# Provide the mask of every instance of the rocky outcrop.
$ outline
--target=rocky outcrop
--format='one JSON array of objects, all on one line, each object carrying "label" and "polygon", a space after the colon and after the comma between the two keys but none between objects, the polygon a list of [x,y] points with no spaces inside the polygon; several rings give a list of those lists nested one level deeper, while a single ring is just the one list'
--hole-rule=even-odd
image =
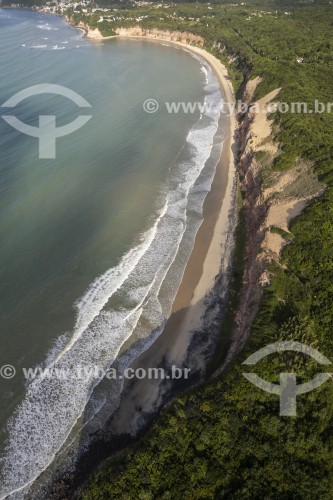
[{"label": "rocky outcrop", "polygon": [[[130,28],[116,28],[115,31],[116,35],[104,37],[98,28],[91,29],[87,24],[80,22],[76,27],[83,29],[86,33],[87,38],[92,39],[101,40],[107,38],[113,38],[113,36],[128,37],[140,37],[159,40],[163,40],[173,42],[178,42],[199,47],[203,47],[204,43],[204,39],[200,36],[189,32],[162,30],[153,28],[151,29],[145,29],[139,26],[135,26]],[[69,23],[70,23],[70,19],[66,19]]]},{"label": "rocky outcrop", "polygon": [[174,31],[155,29],[145,29],[139,26],[137,26],[130,28],[118,28],[114,31],[120,36],[136,37],[136,36],[154,39],[184,43],[201,47],[204,45],[204,40],[201,36],[193,34],[189,32],[178,31]]},{"label": "rocky outcrop", "polygon": [[235,327],[233,333],[231,344],[226,357],[221,367],[216,370],[212,377],[218,376],[234,358],[244,345],[249,335],[251,325],[257,313],[262,298],[263,288],[260,283],[260,278],[265,268],[265,262],[259,256],[264,235],[262,229],[267,213],[267,208],[263,200],[261,185],[258,181],[256,160],[252,149],[248,145],[251,134],[252,117],[247,113],[239,118],[238,136],[237,140],[238,148],[236,163],[243,200],[246,240],[245,253],[245,259],[243,277],[239,305],[234,318]]}]

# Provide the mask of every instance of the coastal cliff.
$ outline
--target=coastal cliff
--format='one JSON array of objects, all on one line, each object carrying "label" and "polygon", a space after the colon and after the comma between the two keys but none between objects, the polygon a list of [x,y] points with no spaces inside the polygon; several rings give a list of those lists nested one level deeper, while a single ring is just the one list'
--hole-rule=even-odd
[{"label": "coastal cliff", "polygon": [[247,112],[238,114],[237,149],[236,165],[242,194],[245,219],[245,261],[239,304],[234,317],[234,328],[231,345],[224,361],[216,370],[212,376],[219,376],[244,346],[249,336],[251,327],[260,307],[264,289],[271,281],[270,263],[274,262],[280,267],[280,255],[283,248],[292,241],[293,235],[289,231],[290,224],[309,204],[312,200],[322,195],[326,188],[312,171],[312,164],[298,159],[294,167],[285,172],[278,172],[272,169],[273,162],[281,153],[281,145],[275,140],[273,122],[270,118],[270,114],[278,104],[276,100],[281,89],[277,88],[259,100],[253,99],[256,88],[263,80],[259,77],[249,81],[247,68],[243,68],[244,81],[240,95],[241,101],[249,107]]},{"label": "coastal cliff", "polygon": [[[115,37],[115,36],[124,37],[141,37],[149,39],[155,39],[192,45],[199,47],[203,47],[204,43],[204,39],[200,36],[186,31],[177,31],[154,29],[155,28],[145,29],[138,25],[130,28],[125,28],[121,27],[115,29],[115,35],[109,36],[104,36],[98,28],[92,28],[88,25],[82,22],[80,22],[76,27],[84,30],[88,39],[97,40],[102,40]],[[71,18],[66,18],[67,21],[71,24]]]},{"label": "coastal cliff", "polygon": [[125,36],[132,37],[138,36],[151,39],[162,39],[166,41],[178,42],[203,47],[204,43],[204,39],[200,36],[189,32],[177,31],[162,30],[156,29],[144,29],[138,26],[131,28],[122,28],[116,29],[116,33],[120,36]]}]

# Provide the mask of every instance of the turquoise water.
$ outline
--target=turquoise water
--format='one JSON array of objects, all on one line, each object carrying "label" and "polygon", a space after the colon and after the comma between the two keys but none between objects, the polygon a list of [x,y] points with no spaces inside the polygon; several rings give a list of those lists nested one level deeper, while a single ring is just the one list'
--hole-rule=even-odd
[{"label": "turquoise water", "polygon": [[[37,127],[39,115],[56,114],[58,127],[70,122],[80,114],[92,114],[90,121],[77,132],[56,140],[56,159],[38,159],[38,139],[21,134],[0,118],[0,237],[0,294],[1,298],[0,337],[1,341],[0,366],[11,364],[18,374],[10,380],[0,379],[0,447],[2,459],[0,499],[17,490],[23,493],[50,464],[83,413],[99,380],[80,381],[38,380],[28,386],[21,369],[36,366],[66,368],[76,365],[108,367],[122,349],[161,330],[168,315],[202,218],[202,204],[211,184],[223,138],[216,135],[221,103],[221,98],[216,79],[206,64],[185,51],[164,45],[142,41],[114,40],[92,43],[82,37],[82,32],[70,27],[60,18],[26,10],[0,10],[0,105],[16,93],[30,86],[45,83],[62,85],[78,93],[91,104],[90,110],[78,109],[74,103],[60,96],[45,94],[27,99],[14,109],[2,109],[2,115],[14,114],[24,122]],[[159,102],[214,102],[214,109],[206,112],[168,114],[163,104],[157,113],[149,114],[143,110],[143,102],[151,97]]]}]

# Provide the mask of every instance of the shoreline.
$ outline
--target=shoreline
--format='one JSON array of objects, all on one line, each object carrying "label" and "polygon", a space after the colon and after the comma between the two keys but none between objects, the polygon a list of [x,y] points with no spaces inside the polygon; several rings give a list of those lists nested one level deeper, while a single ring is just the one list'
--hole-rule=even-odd
[{"label": "shoreline", "polygon": [[[210,190],[205,199],[203,210],[203,219],[195,238],[194,244],[172,307],[171,314],[160,336],[146,351],[152,351],[154,344],[159,345],[161,341],[160,337],[167,337],[169,341],[173,339],[173,348],[166,344],[164,347],[169,357],[176,363],[183,364],[191,344],[193,331],[203,329],[203,317],[208,304],[204,304],[205,299],[214,287],[214,283],[221,271],[221,267],[227,270],[230,256],[223,255],[223,248],[233,227],[228,227],[228,216],[235,202],[235,195],[233,188],[236,177],[236,165],[235,136],[237,128],[236,116],[225,114],[226,132],[220,157]],[[179,41],[172,40],[172,32],[156,30],[143,32],[142,28],[136,27],[127,29],[119,28],[118,34],[104,37],[97,28],[93,29],[83,23],[73,26],[69,19],[65,17],[66,22],[76,28],[85,31],[84,36],[93,42],[98,42],[111,39],[118,40],[131,40],[164,43],[180,48],[204,59],[208,64],[217,78],[223,99],[228,104],[227,109],[234,109],[235,96],[232,84],[226,67],[222,62],[203,48]],[[160,346],[154,356],[154,362],[158,363],[159,351],[164,349]],[[204,43],[204,38],[198,37],[202,40],[194,40],[198,43]],[[139,361],[145,353],[138,357]],[[162,34],[166,36],[157,36]]]},{"label": "shoreline", "polygon": [[[207,352],[211,352],[221,322],[216,322],[216,318],[209,317],[209,309],[215,307],[215,314],[220,316],[228,286],[228,270],[231,263],[231,249],[233,242],[235,216],[230,216],[236,209],[235,191],[236,173],[236,138],[237,124],[235,116],[221,112],[224,122],[225,137],[210,190],[206,197],[203,208],[203,217],[174,300],[171,313],[162,332],[149,347],[138,356],[131,365],[134,369],[145,367],[156,367],[162,364],[184,367],[191,365],[191,373],[196,370],[194,379],[202,378],[207,362]],[[154,417],[173,398],[176,388],[152,380],[144,379],[123,388],[119,407],[110,417],[106,425],[107,433],[119,435],[127,434],[135,436],[145,424],[145,419]],[[85,36],[93,42],[98,42],[111,39],[120,40],[131,40],[164,43],[180,48],[205,60],[217,78],[222,96],[225,102],[234,105],[235,99],[232,84],[226,68],[218,59],[203,48],[172,40],[167,37],[157,37],[155,32],[149,36],[133,34],[124,30],[118,35],[103,38],[98,29],[92,30],[81,24],[75,28],[85,30]]]},{"label": "shoreline", "polygon": [[[234,204],[233,187],[236,174],[234,145],[237,126],[235,117],[225,115],[225,129],[226,133],[219,160],[210,190],[205,199],[203,210],[203,219],[195,238],[195,242],[184,271],[183,277],[173,304],[171,315],[164,330],[171,334],[171,330],[177,330],[178,334],[184,336],[184,328],[188,333],[187,339],[189,348],[191,331],[202,327],[201,320],[205,307],[204,300],[213,288],[215,280],[221,270],[221,263],[225,269],[229,262],[223,262],[223,248],[229,233],[233,228],[228,227],[228,214]],[[222,95],[225,102],[234,104],[235,100],[233,88],[225,66],[215,57],[203,49],[179,42],[170,41],[169,43],[200,56],[207,62],[217,77]],[[173,351],[173,358],[180,363],[179,352],[184,349],[183,342],[176,342]],[[166,43],[165,39],[148,38],[139,36],[134,37],[121,35],[118,39],[141,39]]]},{"label": "shoreline", "polygon": [[[210,190],[206,197],[203,208],[203,219],[195,238],[194,244],[174,300],[171,313],[161,334],[131,364],[132,369],[175,365],[184,368],[190,367],[192,376],[188,383],[181,384],[181,390],[202,380],[209,356],[212,352],[221,323],[220,318],[223,313],[224,299],[227,292],[234,232],[236,207],[235,184],[236,180],[235,147],[236,119],[232,116],[221,113],[224,123],[220,125],[226,131],[220,156]],[[154,380],[144,379],[133,383],[124,384],[119,407],[110,417],[104,428],[109,435],[139,435],[143,427],[158,414],[160,410],[172,400],[179,387]],[[178,42],[147,38],[147,40],[172,44],[203,58],[207,62],[217,78],[223,98],[228,103],[235,103],[233,89],[225,67],[219,60],[203,49]],[[145,37],[116,36],[119,40],[132,39],[145,41]]]},{"label": "shoreline", "polygon": [[[195,238],[194,244],[172,307],[172,311],[164,330],[177,329],[178,331],[182,330],[185,323],[187,329],[194,329],[200,325],[200,316],[204,314],[203,306],[191,318],[188,309],[195,304],[201,303],[214,285],[214,281],[221,271],[222,249],[228,236],[224,232],[228,219],[228,215],[234,201],[233,185],[236,177],[236,166],[235,135],[237,128],[236,116],[225,113],[226,121],[226,135],[224,140],[220,157],[210,190],[204,203],[203,212],[203,219]],[[119,28],[118,34],[110,36],[103,36],[98,28],[93,29],[81,22],[77,25],[72,24],[70,19],[64,14],[63,19],[71,26],[84,32],[83,36],[92,41],[117,40],[138,40],[161,43],[166,43],[192,53],[204,59],[208,64],[217,78],[223,99],[228,105],[225,109],[235,109],[235,93],[227,69],[222,62],[203,48],[179,41],[172,40],[172,32],[168,31],[154,30],[154,33],[143,31],[141,27],[136,27],[127,29]],[[204,38],[194,35],[193,42],[204,44]],[[177,317],[177,324],[172,317],[183,310],[182,318]],[[183,36],[191,34],[182,31]],[[155,34],[166,34],[160,37]],[[224,261],[225,269],[228,263]],[[188,346],[191,341],[188,337]],[[227,229],[232,232],[232,227]]]},{"label": "shoreline", "polygon": [[[173,304],[172,311],[162,334],[166,331],[171,335],[171,331],[175,330],[184,337],[184,328],[188,331],[187,339],[176,342],[172,351],[175,362],[181,362],[180,355],[186,356],[186,351],[189,347],[191,331],[200,328],[205,306],[202,302],[214,286],[215,279],[220,273],[223,256],[223,247],[228,235],[225,230],[228,223],[228,215],[234,202],[232,190],[236,174],[235,159],[235,135],[237,128],[236,118],[225,114],[226,132],[219,161],[217,165],[211,188],[205,199],[203,211],[203,219],[195,238],[195,241]],[[88,29],[86,36],[92,40],[105,40],[109,39],[128,40],[138,40],[161,43],[168,43],[201,57],[207,62],[217,78],[223,98],[226,103],[234,105],[235,101],[234,91],[226,68],[217,58],[204,49],[181,42],[155,37],[122,34],[108,37],[97,36],[94,29],[93,37]],[[224,269],[228,263],[224,261]],[[228,228],[228,232],[233,228]],[[183,343],[187,343],[187,348]],[[228,109],[232,109],[229,105]]]},{"label": "shoreline", "polygon": [[[192,340],[193,332],[204,328],[204,320],[205,310],[208,306],[204,302],[208,295],[213,291],[222,269],[226,271],[231,262],[231,251],[227,252],[225,247],[230,236],[234,234],[234,228],[230,224],[230,214],[235,205],[236,157],[236,139],[237,123],[235,115],[224,113],[226,125],[226,132],[220,156],[210,190],[206,197],[203,208],[203,219],[196,235],[194,243],[172,306],[171,313],[161,334],[146,351],[150,351],[160,338],[167,336],[170,344],[170,335],[174,338],[173,349],[166,345],[166,351],[175,362],[183,365]],[[171,39],[176,33],[161,30],[143,31],[141,27],[136,27],[127,29],[119,28],[117,35],[103,36],[98,28],[92,29],[87,25],[81,22],[75,26],[66,15],[62,15],[66,23],[75,28],[84,32],[83,36],[93,42],[99,42],[112,39],[119,40],[137,40],[167,44],[180,48],[204,59],[216,76],[224,102],[229,105],[223,109],[235,109],[235,93],[226,66],[216,57],[203,48],[204,38],[185,32],[177,32],[194,42],[203,45],[199,47]],[[140,360],[145,352],[136,359]],[[225,284],[227,289],[228,283],[226,279]]]}]

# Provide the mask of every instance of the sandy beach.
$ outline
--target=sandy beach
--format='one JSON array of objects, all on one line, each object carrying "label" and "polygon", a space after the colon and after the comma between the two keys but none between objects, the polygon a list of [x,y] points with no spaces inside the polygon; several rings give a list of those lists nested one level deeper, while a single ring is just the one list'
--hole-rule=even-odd
[{"label": "sandy beach", "polygon": [[[213,290],[216,278],[222,270],[226,270],[229,263],[230,252],[225,252],[226,243],[232,229],[229,217],[229,212],[235,204],[235,182],[236,172],[234,158],[234,139],[236,128],[236,117],[225,115],[223,127],[225,135],[224,144],[211,189],[205,200],[202,223],[196,236],[195,243],[174,302],[171,315],[162,333],[150,347],[138,357],[133,366],[135,368],[142,367],[146,368],[160,366],[162,362],[168,365],[184,366],[194,331],[203,330],[203,317],[207,307],[206,300],[209,293]],[[166,387],[161,387],[161,381],[144,379],[125,386],[120,405],[111,420],[109,430],[113,432],[135,433],[138,428],[137,424],[141,417],[141,407],[147,414],[153,413],[159,408],[165,398]],[[178,42],[170,41],[170,45],[176,45],[205,59],[209,64],[217,76],[226,103],[234,103],[235,99],[232,85],[225,66],[215,57],[203,49]],[[146,37],[121,35],[118,39],[146,39]],[[204,368],[205,360],[197,358],[197,368]],[[165,38],[148,38],[149,41],[166,42]]]}]

